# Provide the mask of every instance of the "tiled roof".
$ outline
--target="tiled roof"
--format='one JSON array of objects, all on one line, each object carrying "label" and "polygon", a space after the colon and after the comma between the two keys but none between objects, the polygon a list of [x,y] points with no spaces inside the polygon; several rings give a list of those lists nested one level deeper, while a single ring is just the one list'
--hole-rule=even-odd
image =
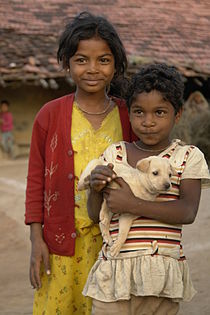
[{"label": "tiled roof", "polygon": [[210,0],[204,0],[121,0],[77,0],[12,0],[8,1],[0,0],[0,83],[19,80],[33,80],[43,78],[57,78],[65,75],[57,64],[56,58],[57,42],[60,34],[69,18],[86,9],[97,14],[104,14],[116,27],[126,48],[130,63],[130,70],[139,63],[150,61],[163,61],[175,65],[187,76],[210,76]]}]

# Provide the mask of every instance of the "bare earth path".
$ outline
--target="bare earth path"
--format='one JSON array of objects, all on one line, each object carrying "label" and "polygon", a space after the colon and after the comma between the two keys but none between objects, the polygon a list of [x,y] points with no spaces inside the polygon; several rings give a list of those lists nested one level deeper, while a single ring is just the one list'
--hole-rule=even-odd
[{"label": "bare earth path", "polygon": [[[29,228],[24,225],[24,200],[27,166],[27,160],[23,159],[19,159],[15,161],[0,161],[0,220],[1,224],[0,253],[0,315],[32,315],[32,309],[33,291],[31,288],[28,278],[30,248],[29,235]],[[188,259],[195,288],[198,292],[192,302],[183,304],[178,315],[210,315],[210,219],[210,188],[202,190],[202,197],[199,212],[194,225],[185,226],[183,236],[185,253]]]}]

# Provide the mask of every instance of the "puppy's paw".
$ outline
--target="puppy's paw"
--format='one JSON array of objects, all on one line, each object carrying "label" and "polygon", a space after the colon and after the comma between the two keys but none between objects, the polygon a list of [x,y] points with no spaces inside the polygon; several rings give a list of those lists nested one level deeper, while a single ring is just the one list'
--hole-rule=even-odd
[{"label": "puppy's paw", "polygon": [[104,233],[102,234],[103,240],[107,245],[112,246],[113,242],[112,238],[111,238],[110,234]]},{"label": "puppy's paw", "polygon": [[102,237],[105,243],[109,245],[110,247],[113,243],[113,241],[109,232],[109,229],[107,229],[107,226],[106,226],[102,223],[100,221],[99,226],[101,231]]},{"label": "puppy's paw", "polygon": [[122,246],[121,241],[120,243],[117,239],[110,248],[110,254],[112,257],[116,257],[120,252],[121,246]]},{"label": "puppy's paw", "polygon": [[107,235],[103,237],[103,239],[107,245],[108,244],[110,246],[112,246],[113,242],[113,241],[110,235]]},{"label": "puppy's paw", "polygon": [[101,220],[100,218],[100,223],[104,225],[104,226],[108,226],[109,224],[109,218],[105,217],[104,216]]}]

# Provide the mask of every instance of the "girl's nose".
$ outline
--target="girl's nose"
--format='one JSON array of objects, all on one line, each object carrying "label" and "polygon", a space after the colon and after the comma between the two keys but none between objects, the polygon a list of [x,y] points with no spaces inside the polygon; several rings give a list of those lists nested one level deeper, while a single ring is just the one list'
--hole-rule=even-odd
[{"label": "girl's nose", "polygon": [[94,73],[98,72],[98,67],[97,62],[93,61],[90,61],[89,64],[88,70],[86,70],[90,73]]},{"label": "girl's nose", "polygon": [[143,126],[149,128],[149,127],[153,127],[155,124],[155,122],[152,115],[146,115],[144,118],[143,122],[142,123]]}]

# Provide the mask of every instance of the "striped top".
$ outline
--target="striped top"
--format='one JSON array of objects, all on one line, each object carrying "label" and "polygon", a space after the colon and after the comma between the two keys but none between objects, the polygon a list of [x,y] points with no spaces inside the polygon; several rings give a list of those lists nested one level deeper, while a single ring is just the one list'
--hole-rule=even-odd
[{"label": "striped top", "polygon": [[[139,217],[133,222],[128,234],[126,242],[122,245],[120,253],[117,258],[134,256],[140,253],[147,252],[153,255],[157,255],[164,252],[170,256],[171,252],[176,252],[176,258],[181,260],[185,259],[182,248],[181,240],[182,236],[182,225],[176,225],[168,224],[144,217]],[[175,140],[169,148],[160,154],[163,158],[168,158],[176,171],[171,179],[172,183],[172,187],[168,192],[159,195],[156,199],[156,201],[169,201],[179,199],[179,189],[181,178],[209,178],[209,172],[205,160],[201,151],[194,146],[184,145],[183,146],[180,140]],[[127,163],[126,147],[124,142],[120,142],[109,147],[102,156],[101,158],[115,165],[121,163]],[[119,218],[120,214],[114,214],[110,224],[110,232],[113,242],[117,238],[119,227]],[[189,166],[187,169],[188,160],[191,165],[192,169],[194,169],[193,164],[196,165],[198,160],[201,162],[196,176],[188,174],[189,172]],[[105,243],[102,249],[103,257],[107,257],[107,248]],[[186,169],[186,177],[183,175]]]}]

